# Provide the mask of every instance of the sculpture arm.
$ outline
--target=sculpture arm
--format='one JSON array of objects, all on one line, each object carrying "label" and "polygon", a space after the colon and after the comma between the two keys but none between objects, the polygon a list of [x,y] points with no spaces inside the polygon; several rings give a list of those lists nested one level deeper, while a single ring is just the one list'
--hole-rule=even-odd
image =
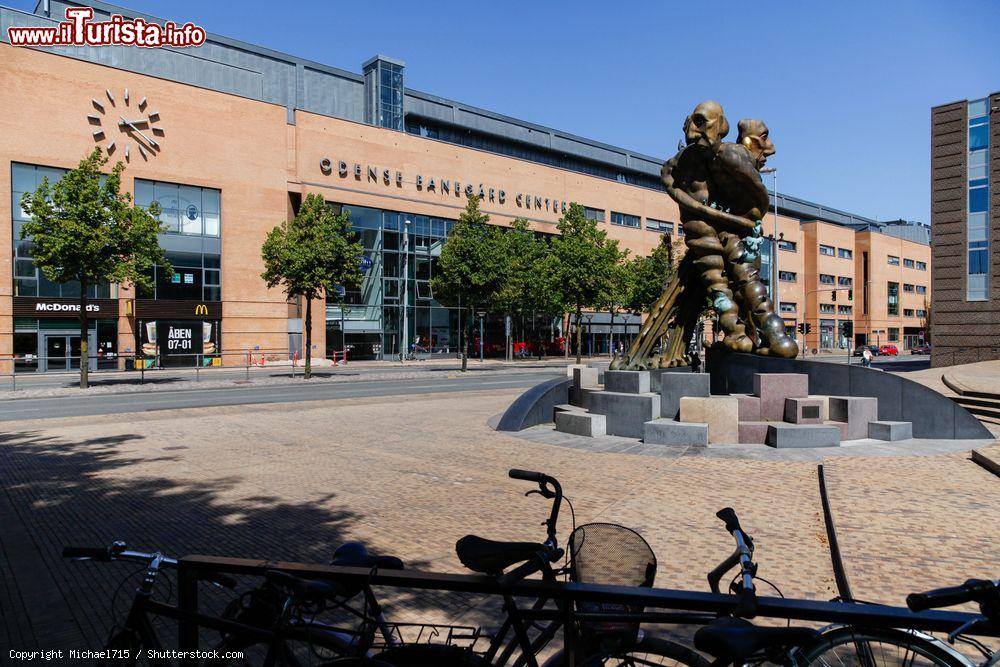
[{"label": "sculpture arm", "polygon": [[713,208],[699,201],[682,189],[675,187],[672,171],[676,163],[676,158],[666,161],[661,170],[661,180],[665,186],[668,194],[680,206],[707,222],[719,224],[724,230],[739,234],[745,234],[755,229],[756,221],[727,213],[720,209]]}]

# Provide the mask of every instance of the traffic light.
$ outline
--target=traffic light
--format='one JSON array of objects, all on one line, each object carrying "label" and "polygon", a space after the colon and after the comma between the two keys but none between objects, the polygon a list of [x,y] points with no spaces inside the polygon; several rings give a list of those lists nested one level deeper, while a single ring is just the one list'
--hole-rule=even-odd
[{"label": "traffic light", "polygon": [[837,291],[832,289],[831,294],[831,300],[832,302],[836,302],[837,298]]},{"label": "traffic light", "polygon": [[807,322],[805,324],[805,333],[807,334],[811,333],[811,323]]},{"label": "traffic light", "polygon": [[843,336],[849,339],[853,336],[853,321],[844,321],[842,327]]},{"label": "traffic light", "polygon": [[799,323],[797,326],[797,331],[800,333],[805,333],[805,327],[804,323]]},{"label": "traffic light", "polygon": [[853,289],[849,289],[848,292],[848,300],[851,301],[853,300]]}]

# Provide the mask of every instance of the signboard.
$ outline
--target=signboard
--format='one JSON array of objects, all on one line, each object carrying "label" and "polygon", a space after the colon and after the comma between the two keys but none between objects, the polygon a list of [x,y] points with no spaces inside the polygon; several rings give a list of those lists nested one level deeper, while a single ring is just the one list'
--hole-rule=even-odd
[{"label": "signboard", "polygon": [[141,321],[138,328],[139,346],[144,357],[157,357],[160,366],[194,366],[200,362],[200,355],[216,355],[220,350],[219,324],[215,322],[192,320],[162,320]]},{"label": "signboard", "polygon": [[135,304],[136,317],[146,320],[163,319],[173,319],[177,320],[192,319],[219,320],[222,316],[222,304],[218,302],[174,300],[164,300],[136,299]]},{"label": "signboard", "polygon": [[[22,297],[13,297],[13,317],[55,318],[78,317],[80,310],[79,299],[54,297],[50,298]],[[114,318],[118,316],[118,301],[114,299],[88,299],[86,310],[89,316],[97,318]]]},{"label": "signboard", "polygon": [[366,272],[372,267],[373,261],[371,257],[366,255],[363,255],[360,261],[360,268],[362,272]]}]

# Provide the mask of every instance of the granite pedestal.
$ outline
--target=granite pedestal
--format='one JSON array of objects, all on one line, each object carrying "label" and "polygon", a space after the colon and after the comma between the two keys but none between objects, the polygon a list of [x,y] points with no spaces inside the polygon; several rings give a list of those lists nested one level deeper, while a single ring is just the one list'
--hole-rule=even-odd
[{"label": "granite pedestal", "polygon": [[738,440],[739,444],[766,444],[768,428],[771,422],[753,421],[743,421],[741,420],[738,425]]},{"label": "granite pedestal", "polygon": [[560,432],[589,437],[597,437],[607,435],[605,415],[573,410],[566,411],[556,411],[555,416],[555,430]]},{"label": "granite pedestal", "polygon": [[737,399],[739,403],[739,421],[753,422],[760,421],[760,397],[747,394],[732,394],[731,396]]},{"label": "granite pedestal", "polygon": [[639,371],[621,370],[611,371],[609,370],[604,372],[604,387],[606,391],[631,394],[641,394],[650,393],[650,373],[647,371]]},{"label": "granite pedestal", "polygon": [[680,397],[680,421],[684,422],[703,423],[708,425],[708,432],[709,442],[713,444],[735,444],[739,441],[738,424],[738,400],[728,396],[695,397],[689,396]]},{"label": "granite pedestal", "polygon": [[837,427],[823,424],[795,424],[778,423],[769,425],[768,430],[766,444],[776,448],[802,448],[835,447],[839,446],[840,440],[840,432]]},{"label": "granite pedestal", "polygon": [[912,422],[888,421],[871,421],[868,425],[868,437],[881,440],[890,441],[906,440],[912,438]]},{"label": "granite pedestal", "polygon": [[658,419],[645,423],[644,428],[644,434],[643,441],[648,444],[695,446],[708,446],[708,424],[679,422],[671,419]]},{"label": "granite pedestal", "polygon": [[[606,415],[606,434],[635,438],[642,438],[645,423],[658,417],[659,405],[659,396],[651,393],[640,394],[605,391],[592,392],[589,397],[589,409],[591,413]],[[606,377],[616,372],[608,371]]]},{"label": "granite pedestal", "polygon": [[823,424],[823,401],[816,398],[807,397],[803,398],[796,397],[785,399],[785,405],[784,420],[789,423],[802,424]]},{"label": "granite pedestal", "polygon": [[661,377],[659,416],[674,420],[678,415],[680,408],[680,401],[682,397],[708,397],[710,393],[710,376],[702,373],[664,373]]},{"label": "granite pedestal", "polygon": [[789,398],[804,397],[808,396],[808,376],[804,374],[788,373],[754,373],[754,394],[760,398],[760,420],[780,421],[784,418],[785,400]]},{"label": "granite pedestal", "polygon": [[868,437],[868,426],[870,422],[878,420],[878,399],[871,397],[859,397],[849,396],[843,397],[831,396],[829,400],[829,420],[847,423],[847,440],[859,439]]},{"label": "granite pedestal", "polygon": [[595,389],[600,387],[599,380],[599,371],[595,368],[586,367],[582,368],[574,368],[573,373],[574,387],[578,388]]}]

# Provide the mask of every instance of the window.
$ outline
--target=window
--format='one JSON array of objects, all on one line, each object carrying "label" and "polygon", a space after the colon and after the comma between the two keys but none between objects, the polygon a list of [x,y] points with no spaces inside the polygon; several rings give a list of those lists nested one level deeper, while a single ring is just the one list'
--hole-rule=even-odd
[{"label": "window", "polygon": [[916,316],[920,318],[925,318],[926,316],[926,310],[924,309],[917,309],[916,312]]},{"label": "window", "polygon": [[173,272],[165,272],[161,266],[155,266],[151,274],[155,284],[152,292],[139,293],[139,297],[163,300],[183,300],[221,302],[221,283],[220,256],[212,253],[184,253],[167,251],[165,256],[173,268]]},{"label": "window", "polygon": [[897,256],[888,255],[888,265],[896,266],[900,265],[900,258]]},{"label": "window", "polygon": [[782,240],[778,240],[778,247],[782,250],[792,252],[797,252],[797,243],[792,241]]},{"label": "window", "polygon": [[903,260],[903,266],[906,268],[915,268],[915,263],[913,259],[905,258]]},{"label": "window", "polygon": [[915,288],[916,293],[921,294],[926,294],[926,286],[922,285],[916,285]]},{"label": "window", "polygon": [[797,273],[789,271],[779,271],[779,280],[789,282],[797,282]]},{"label": "window", "polygon": [[903,286],[903,291],[906,292],[911,292],[911,293],[915,291],[915,289],[914,285],[904,283]]},{"label": "window", "polygon": [[899,328],[890,327],[888,330],[888,342],[899,342]]},{"label": "window", "polygon": [[831,284],[829,285],[835,284],[835,276],[828,274],[819,274],[819,282],[822,284]]},{"label": "window", "polygon": [[836,251],[833,246],[825,245],[820,244],[819,247],[819,252],[821,255],[834,256],[836,255]]},{"label": "window", "polygon": [[593,220],[599,222],[605,222],[605,210],[588,207],[584,207],[584,212],[587,219]]},{"label": "window", "polygon": [[838,257],[848,259],[853,259],[853,254],[852,250],[845,248],[837,248]]},{"label": "window", "polygon": [[835,313],[835,306],[832,304],[820,304],[819,309],[820,307],[820,313],[825,314],[831,314]]},{"label": "window", "polygon": [[840,276],[836,279],[839,286],[851,287],[853,284],[853,279],[849,277]]},{"label": "window", "polygon": [[793,302],[786,302],[784,301],[780,303],[780,312],[785,313],[795,313],[797,310],[797,303]]},{"label": "window", "polygon": [[926,262],[920,261],[916,261],[915,263],[916,267],[914,267],[918,270],[926,270],[927,266]]},{"label": "window", "polygon": [[969,128],[967,150],[968,172],[968,190],[967,229],[968,257],[966,281],[966,300],[973,301],[989,299],[988,281],[989,245],[989,233],[987,217],[990,196],[988,167],[989,157],[989,102],[986,98],[969,102],[967,110]]},{"label": "window", "polygon": [[[22,196],[26,193],[35,191],[45,178],[52,185],[59,180],[67,170],[63,169],[15,163],[11,163],[11,198],[13,245],[13,292],[15,296],[79,298],[81,290],[79,283],[75,281],[60,284],[50,281],[41,270],[36,267],[31,255],[32,243],[30,237],[24,240],[20,239],[22,225],[30,219],[20,206]],[[89,298],[112,298],[112,288],[109,283],[88,287]]]},{"label": "window", "polygon": [[614,211],[612,211],[610,219],[611,224],[621,226],[636,228],[640,228],[640,218],[637,216],[626,214]]},{"label": "window", "polygon": [[887,282],[887,311],[888,315],[899,315],[899,282]]},{"label": "window", "polygon": [[159,219],[166,229],[166,233],[186,235],[218,237],[220,233],[221,194],[219,190],[214,189],[135,179],[135,202],[138,207],[149,208],[155,200],[161,208]]},{"label": "window", "polygon": [[906,317],[913,317],[914,315],[914,309],[912,309],[904,308],[903,312],[903,316]]},{"label": "window", "polygon": [[646,218],[646,229],[655,232],[660,233],[673,234],[673,223],[664,221],[657,220],[650,218]]},{"label": "window", "polygon": [[843,315],[852,315],[853,308],[849,305],[838,305],[838,314]]},{"label": "window", "polygon": [[680,237],[684,237],[685,235],[685,231],[682,223],[678,223],[677,228],[677,236]]}]

